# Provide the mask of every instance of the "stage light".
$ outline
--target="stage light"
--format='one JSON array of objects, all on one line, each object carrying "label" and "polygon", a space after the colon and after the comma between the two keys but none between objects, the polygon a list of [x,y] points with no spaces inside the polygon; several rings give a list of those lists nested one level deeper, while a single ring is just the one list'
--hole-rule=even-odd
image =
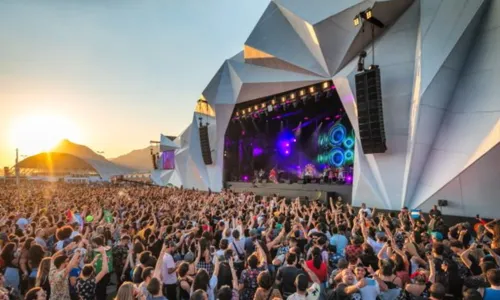
[{"label": "stage light", "polygon": [[289,154],[289,151],[287,150],[286,149],[285,154]]},{"label": "stage light", "polygon": [[324,82],[322,85],[323,90],[325,90],[329,88],[330,87],[330,83],[328,82]]},{"label": "stage light", "polygon": [[262,103],[261,106],[261,108],[265,108],[266,107],[266,103]]},{"label": "stage light", "polygon": [[241,115],[245,115],[246,113],[245,109],[244,111],[243,109],[241,112]]},{"label": "stage light", "polygon": [[300,90],[299,94],[302,98],[303,95],[304,97],[306,93],[305,89],[301,89],[303,90]]},{"label": "stage light", "polygon": [[297,141],[294,137],[293,142],[295,143]]},{"label": "stage light", "polygon": [[353,22],[354,26],[357,26],[362,23],[362,19],[363,19],[380,28],[384,28],[385,26],[381,21],[373,16],[373,13],[371,8],[369,8],[364,11],[360,12],[359,14],[354,17]]},{"label": "stage light", "polygon": [[295,93],[291,93],[290,95],[290,99],[294,100],[296,96]]},{"label": "stage light", "polygon": [[281,103],[285,103],[286,102],[286,98],[287,97],[283,96],[281,98]]},{"label": "stage light", "polygon": [[271,101],[271,103],[273,106],[276,105],[276,100],[274,97]]},{"label": "stage light", "polygon": [[365,12],[365,16],[367,20],[371,19],[372,17],[372,12],[371,8],[368,8]]},{"label": "stage light", "polygon": [[258,105],[255,105],[254,108],[255,111],[258,111],[259,107]]},{"label": "stage light", "polygon": [[251,113],[252,109],[250,106],[247,110],[248,113]]},{"label": "stage light", "polygon": [[316,90],[314,86],[310,86],[312,87],[309,87],[309,93],[313,94],[313,92],[314,94]]},{"label": "stage light", "polygon": [[286,143],[285,146],[288,147],[291,145],[288,143]]},{"label": "stage light", "polygon": [[361,22],[361,18],[359,14],[355,16],[353,20],[353,23],[355,27],[359,25]]}]

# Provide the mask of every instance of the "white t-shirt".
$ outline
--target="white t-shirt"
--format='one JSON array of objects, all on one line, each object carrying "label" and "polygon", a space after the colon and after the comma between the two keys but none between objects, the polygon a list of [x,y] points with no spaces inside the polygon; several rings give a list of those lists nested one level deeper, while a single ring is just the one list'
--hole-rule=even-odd
[{"label": "white t-shirt", "polygon": [[164,285],[165,284],[175,284],[177,281],[176,272],[174,272],[170,274],[168,273],[168,269],[174,268],[177,266],[176,265],[173,258],[169,253],[165,253],[163,257],[162,265],[161,270]]}]

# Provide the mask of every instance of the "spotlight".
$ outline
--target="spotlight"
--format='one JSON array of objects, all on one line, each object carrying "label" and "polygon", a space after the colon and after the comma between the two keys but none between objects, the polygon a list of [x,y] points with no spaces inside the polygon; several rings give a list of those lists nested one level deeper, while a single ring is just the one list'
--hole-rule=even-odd
[{"label": "spotlight", "polygon": [[328,82],[324,82],[322,85],[323,90],[326,90],[330,87],[330,83]]},{"label": "spotlight", "polygon": [[369,8],[364,11],[360,12],[359,14],[354,17],[353,22],[354,26],[358,26],[362,23],[362,19],[367,21],[375,26],[379,27],[380,28],[384,28],[385,26],[382,22],[373,16],[373,13],[371,8]]},{"label": "spotlight", "polygon": [[243,109],[241,112],[241,116],[242,114],[244,116],[246,113],[245,109],[244,111]]},{"label": "spotlight", "polygon": [[355,27],[359,25],[361,22],[361,18],[359,14],[355,16],[353,20],[353,23]]},{"label": "spotlight", "polygon": [[316,92],[316,87],[315,86],[311,86],[310,88],[309,86],[309,93],[311,94],[315,94]]},{"label": "spotlight", "polygon": [[255,105],[254,108],[255,111],[258,111],[259,107],[258,105]]},{"label": "spotlight", "polygon": [[305,88],[304,90],[303,88],[302,91],[301,89],[299,93],[300,97],[301,97],[305,96],[306,92]]},{"label": "spotlight", "polygon": [[283,96],[281,98],[281,103],[285,103],[286,102],[286,98],[287,97]]},{"label": "spotlight", "polygon": [[271,101],[271,103],[273,106],[276,105],[277,102],[275,98],[274,97]]},{"label": "spotlight", "polygon": [[372,17],[372,12],[371,8],[368,8],[365,12],[365,16],[367,20],[371,19]]},{"label": "spotlight", "polygon": [[290,95],[290,99],[293,100],[294,100],[296,96],[295,93],[291,93]]},{"label": "spotlight", "polygon": [[252,109],[250,106],[247,110],[248,113],[251,113]]}]

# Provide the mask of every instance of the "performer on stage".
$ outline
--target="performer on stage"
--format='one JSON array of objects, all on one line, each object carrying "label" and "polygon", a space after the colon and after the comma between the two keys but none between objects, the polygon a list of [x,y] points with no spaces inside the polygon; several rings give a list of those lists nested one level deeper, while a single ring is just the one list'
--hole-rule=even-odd
[{"label": "performer on stage", "polygon": [[272,168],[269,175],[269,180],[274,183],[277,184],[278,182],[277,172],[275,168]]},{"label": "performer on stage", "polygon": [[312,181],[311,180],[315,175],[315,169],[314,165],[310,164],[309,164],[305,166],[304,173],[304,183],[308,183]]},{"label": "performer on stage", "polygon": [[329,167],[328,178],[328,183],[331,183],[329,184],[333,183],[335,176],[335,172],[333,168]]},{"label": "performer on stage", "polygon": [[343,181],[341,182],[345,181],[344,172],[344,168],[342,165],[339,169],[338,167],[338,181]]},{"label": "performer on stage", "polygon": [[260,180],[264,179],[265,171],[262,169],[261,168],[258,174],[259,178],[259,180]]}]

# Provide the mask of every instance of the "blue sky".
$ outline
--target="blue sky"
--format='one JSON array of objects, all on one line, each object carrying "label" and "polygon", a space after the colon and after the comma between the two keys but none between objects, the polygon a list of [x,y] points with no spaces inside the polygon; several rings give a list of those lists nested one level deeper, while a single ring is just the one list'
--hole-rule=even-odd
[{"label": "blue sky", "polygon": [[[189,124],[196,100],[224,60],[242,50],[243,44],[270,0],[159,0],[155,1],[139,0],[75,0],[25,1],[0,1],[0,166],[12,164],[15,145],[21,137],[12,137],[20,132],[14,124],[27,115],[48,115],[62,116],[78,130],[79,134],[67,137],[113,157],[148,145],[150,139],[157,139],[160,133],[177,135]],[[25,153],[35,151],[35,146]],[[32,127],[38,128],[36,121]]]}]

